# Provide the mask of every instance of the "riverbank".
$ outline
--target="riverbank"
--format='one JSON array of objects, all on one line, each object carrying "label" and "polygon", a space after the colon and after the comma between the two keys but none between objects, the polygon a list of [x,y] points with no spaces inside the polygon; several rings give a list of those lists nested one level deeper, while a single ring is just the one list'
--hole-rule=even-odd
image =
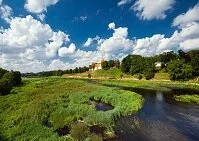
[{"label": "riverbank", "polygon": [[179,96],[175,96],[175,100],[180,102],[189,103],[195,103],[199,104],[199,95],[181,95]]}]

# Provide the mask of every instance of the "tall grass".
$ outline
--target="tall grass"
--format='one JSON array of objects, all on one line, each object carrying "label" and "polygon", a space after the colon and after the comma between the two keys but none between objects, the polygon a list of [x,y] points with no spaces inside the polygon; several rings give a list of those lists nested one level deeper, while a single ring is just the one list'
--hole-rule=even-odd
[{"label": "tall grass", "polygon": [[181,95],[173,97],[176,98],[174,99],[181,102],[190,103],[190,102],[199,104],[199,95]]},{"label": "tall grass", "polygon": [[[134,113],[141,108],[143,101],[142,97],[139,95],[128,91],[124,91],[112,88],[86,83],[85,81],[59,78],[37,78],[35,79],[24,79],[24,84],[20,87],[13,89],[9,95],[5,96],[0,96],[0,137],[4,140],[54,140],[52,141],[60,140],[70,140],[73,138],[71,136],[59,137],[55,130],[62,128],[66,126],[70,127],[80,119],[88,126],[98,124],[107,127],[108,131],[112,131],[112,127],[117,119],[122,116]],[[96,111],[95,106],[89,103],[91,98],[105,102],[114,106],[114,109],[106,112],[100,111]],[[48,122],[51,124],[52,128],[47,127],[46,122]]]}]

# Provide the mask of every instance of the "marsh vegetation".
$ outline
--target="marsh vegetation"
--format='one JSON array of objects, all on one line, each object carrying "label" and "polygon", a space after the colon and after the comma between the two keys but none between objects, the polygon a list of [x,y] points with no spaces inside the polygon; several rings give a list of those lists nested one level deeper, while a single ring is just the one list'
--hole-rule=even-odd
[{"label": "marsh vegetation", "polygon": [[[60,77],[58,78],[42,78],[24,79],[22,86],[14,88],[9,95],[3,96],[0,97],[0,133],[4,141],[5,140],[30,140],[34,138],[36,140],[78,140],[95,138],[97,140],[106,139],[116,137],[113,128],[114,124],[120,117],[133,114],[141,108],[143,103],[143,97],[133,92],[92,84],[82,80],[66,79]],[[89,103],[91,99],[95,101],[100,101],[112,105],[112,108],[107,111],[97,111],[95,105]],[[94,132],[91,132],[88,128],[94,125],[98,125],[104,128],[103,134],[98,135]]]}]

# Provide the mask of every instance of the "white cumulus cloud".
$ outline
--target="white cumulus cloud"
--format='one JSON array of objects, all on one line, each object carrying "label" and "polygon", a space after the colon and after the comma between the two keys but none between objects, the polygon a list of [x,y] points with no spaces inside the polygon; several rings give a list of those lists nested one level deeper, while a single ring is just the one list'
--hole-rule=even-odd
[{"label": "white cumulus cloud", "polygon": [[3,4],[2,5],[3,1],[1,0],[0,3],[0,18],[4,19],[5,21],[9,22],[11,17],[12,12],[12,8],[7,5]]},{"label": "white cumulus cloud", "polygon": [[86,42],[85,42],[83,46],[86,47],[90,46],[93,42],[93,39],[92,38],[88,38]]},{"label": "white cumulus cloud", "polygon": [[84,44],[83,47],[88,47],[92,45],[96,40],[97,42],[97,44],[101,44],[102,40],[99,36],[94,37],[96,38],[90,38],[90,36]]},{"label": "white cumulus cloud", "polygon": [[194,7],[190,9],[185,13],[181,14],[175,18],[173,22],[173,26],[182,26],[180,27],[185,26],[188,24],[192,22],[199,22],[199,4],[195,5]]},{"label": "white cumulus cloud", "polygon": [[108,25],[109,29],[115,29],[115,23],[113,22]]},{"label": "white cumulus cloud", "polygon": [[[24,18],[16,17],[11,19],[10,23],[9,24],[9,28],[5,29],[3,29],[0,33],[0,53],[1,67],[3,67],[7,69],[12,69],[19,70],[23,72],[30,71],[39,71],[44,70],[46,69],[45,62],[51,58],[49,57],[54,57],[56,56],[58,51],[62,46],[70,41],[69,39],[69,35],[65,34],[65,33],[60,31],[54,32],[48,24],[43,24],[39,21],[35,20],[32,16],[29,15]],[[34,64],[35,62],[35,66],[34,68]],[[38,68],[40,65],[40,69]]]},{"label": "white cumulus cloud", "polygon": [[71,43],[67,49],[67,47],[63,47],[59,49],[58,53],[60,57],[66,57],[68,55],[74,54],[76,49],[76,48],[75,44]]},{"label": "white cumulus cloud", "polygon": [[130,8],[133,9],[136,13],[136,14],[140,19],[145,20],[161,19],[165,19],[166,17],[166,12],[172,8],[175,2],[174,0],[157,0],[153,1],[147,0],[137,0],[133,6]]},{"label": "white cumulus cloud", "polygon": [[119,58],[123,56],[123,55],[128,53],[131,52],[133,45],[133,41],[127,38],[128,34],[128,28],[124,27],[115,28],[115,24],[113,23],[111,23],[108,25],[109,29],[115,30],[114,31],[113,36],[107,39],[104,39],[100,45],[98,47],[98,51],[103,54],[104,57],[109,59],[114,58]]},{"label": "white cumulus cloud", "polygon": [[41,13],[45,11],[47,11],[47,7],[52,6],[50,5],[54,5],[60,0],[26,0],[26,2],[24,6],[26,10],[32,13]]}]

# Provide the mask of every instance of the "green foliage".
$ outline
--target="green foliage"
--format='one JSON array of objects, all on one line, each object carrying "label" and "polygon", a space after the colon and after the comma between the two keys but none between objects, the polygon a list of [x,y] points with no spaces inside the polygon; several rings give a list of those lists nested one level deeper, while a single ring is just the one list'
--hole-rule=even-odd
[{"label": "green foliage", "polygon": [[[0,70],[4,70],[2,72],[7,72],[1,77],[0,82],[0,95],[4,95],[8,94],[11,90],[13,86],[17,86],[17,85],[21,84],[21,73],[17,71],[16,72],[12,71],[9,71],[11,72],[2,69]],[[2,74],[4,73],[0,73]]]},{"label": "green foliage", "polygon": [[193,72],[194,76],[199,76],[199,50],[193,50],[189,52],[188,53],[191,60],[190,63],[191,64],[193,68]]},{"label": "green foliage", "polygon": [[179,95],[181,96],[177,96],[173,97],[175,98],[175,100],[182,102],[190,103],[191,102],[199,104],[199,95]]},{"label": "green foliage", "polygon": [[0,68],[0,80],[2,78],[4,74],[8,72],[8,71],[2,68]]},{"label": "green foliage", "polygon": [[108,61],[103,61],[102,64],[102,69],[107,70],[111,68],[115,67],[119,69],[120,67],[120,61],[118,60],[110,60]]},{"label": "green foliage", "polygon": [[121,68],[122,72],[126,73],[130,73],[131,65],[132,55],[129,55],[123,59],[121,64]]},{"label": "green foliage", "polygon": [[9,93],[11,91],[12,87],[12,86],[9,80],[7,79],[0,79],[0,95],[5,95]]},{"label": "green foliage", "polygon": [[174,60],[178,58],[178,55],[172,51],[170,52],[165,52],[159,55],[161,60],[161,63],[162,61],[165,65],[166,64],[172,60]]},{"label": "green foliage", "polygon": [[[138,74],[136,73],[144,74],[145,78],[148,80],[154,77],[155,69],[154,63],[154,58],[147,57],[143,57],[139,55],[130,55],[132,56],[127,56],[127,57],[123,59],[121,67],[122,65],[124,72],[129,73],[131,73],[131,75]],[[129,67],[130,65],[130,69],[129,71]],[[126,72],[127,71],[129,72]]]},{"label": "green foliage", "polygon": [[[66,140],[76,140],[69,135],[63,137],[59,137],[55,130],[59,129],[65,127],[63,126],[72,127],[71,132],[76,132],[75,128],[73,125],[79,118],[87,127],[83,128],[86,132],[88,126],[97,125],[101,125],[104,127],[112,129],[112,126],[119,117],[123,115],[128,115],[133,113],[140,109],[143,103],[143,100],[141,96],[137,94],[131,92],[118,90],[114,88],[111,88],[103,86],[90,84],[85,81],[69,79],[59,78],[52,78],[39,78],[25,79],[23,86],[17,87],[12,90],[10,95],[0,96],[0,127],[1,135],[5,138],[9,140],[47,140],[59,141]],[[100,111],[95,111],[95,106],[90,103],[91,98],[105,102],[114,106],[114,109],[106,112]],[[85,134],[72,134],[73,136],[82,137],[87,133],[84,132],[80,132]],[[48,122],[51,124],[51,128],[48,128],[46,124]],[[91,137],[90,134],[85,137],[88,138],[98,138],[96,137]],[[81,130],[81,124],[77,129]]]},{"label": "green foliage", "polygon": [[134,77],[137,79],[141,80],[143,76],[141,75],[143,74],[137,73],[139,74],[135,74]]},{"label": "green foliage", "polygon": [[[199,50],[194,50],[187,52],[187,53],[179,49],[178,54],[177,54],[172,51],[170,52],[165,52],[159,55],[158,55],[151,57],[143,57],[139,55],[129,55],[122,60],[121,69],[124,73],[127,73],[133,75],[139,73],[144,74],[145,78],[148,80],[154,77],[156,72],[168,72],[170,75],[170,79],[173,80],[186,80],[191,78],[195,76],[199,76]],[[154,66],[155,62],[156,62],[159,61],[162,63],[161,68],[158,68]]]},{"label": "green foliage", "polygon": [[47,71],[40,72],[36,73],[23,73],[22,76],[25,77],[41,77],[56,76],[62,76],[63,74],[67,74],[82,73],[88,71],[89,69],[89,68],[85,66],[83,67],[78,67],[80,68],[76,67],[75,69],[61,70]]},{"label": "green foliage", "polygon": [[85,140],[88,141],[103,141],[102,137],[98,135],[94,134],[93,134],[89,135],[89,137]]},{"label": "green foliage", "polygon": [[70,132],[71,136],[76,140],[78,141],[82,141],[86,139],[89,134],[89,129],[85,124],[81,123],[78,122],[78,123],[72,125]]},{"label": "green foliage", "polygon": [[193,69],[191,65],[185,64],[184,60],[175,60],[171,61],[168,65],[168,70],[170,77],[170,79],[175,81],[176,80],[184,80],[192,78],[193,74]]}]

